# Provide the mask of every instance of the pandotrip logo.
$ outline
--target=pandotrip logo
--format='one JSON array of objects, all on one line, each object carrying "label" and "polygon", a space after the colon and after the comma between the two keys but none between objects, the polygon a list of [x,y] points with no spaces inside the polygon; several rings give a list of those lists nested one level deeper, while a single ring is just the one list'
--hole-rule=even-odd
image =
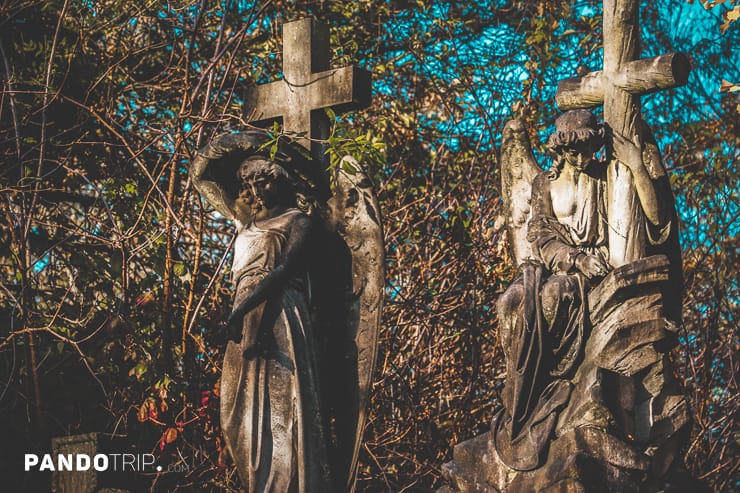
[{"label": "pandotrip logo", "polygon": [[162,472],[164,468],[160,465],[155,465],[155,456],[151,454],[117,453],[98,454],[92,455],[82,453],[52,454],[42,454],[42,455],[26,453],[24,457],[24,471],[55,472],[72,471],[81,472],[93,470],[100,472],[112,471],[117,472]]}]

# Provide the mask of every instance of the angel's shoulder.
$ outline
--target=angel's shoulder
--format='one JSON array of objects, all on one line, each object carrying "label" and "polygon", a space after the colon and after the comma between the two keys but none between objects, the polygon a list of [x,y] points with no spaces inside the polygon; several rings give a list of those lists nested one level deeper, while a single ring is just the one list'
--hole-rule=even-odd
[{"label": "angel's shoulder", "polygon": [[547,170],[540,170],[535,177],[532,183],[532,190],[533,194],[536,192],[541,192],[549,189],[552,180],[549,178],[550,172]]},{"label": "angel's shoulder", "polygon": [[291,209],[284,214],[288,215],[290,221],[294,224],[305,225],[309,225],[313,223],[313,218],[309,214],[302,210],[297,208],[295,209]]},{"label": "angel's shoulder", "polygon": [[314,229],[315,223],[314,219],[307,213],[299,209],[292,209],[283,214],[282,218],[287,228],[290,235],[304,236]]}]

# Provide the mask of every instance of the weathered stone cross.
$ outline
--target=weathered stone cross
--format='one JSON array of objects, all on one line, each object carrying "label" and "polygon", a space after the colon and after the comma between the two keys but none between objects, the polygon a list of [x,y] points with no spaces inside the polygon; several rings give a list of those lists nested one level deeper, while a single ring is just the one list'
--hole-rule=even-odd
[{"label": "weathered stone cross", "polygon": [[245,108],[248,116],[254,115],[253,122],[261,122],[282,118],[284,132],[294,137],[300,137],[299,142],[311,150],[314,157],[324,160],[321,140],[328,138],[329,121],[324,112],[324,108],[331,108],[338,113],[367,106],[370,101],[370,72],[354,67],[330,69],[329,58],[329,30],[327,25],[312,18],[305,19],[283,24],[283,79],[272,83],[256,87],[247,94]]},{"label": "weathered stone cross", "polygon": [[[630,125],[639,109],[640,95],[686,84],[690,68],[688,60],[684,54],[670,54],[648,59],[637,59],[639,52],[639,0],[603,0],[603,25],[604,65],[602,71],[592,72],[580,77],[563,80],[559,83],[555,101],[562,111],[604,105],[604,120],[614,131],[631,138]],[[608,212],[610,263],[615,266],[626,264],[645,256],[644,247],[647,243],[644,238],[640,207],[632,181],[632,175],[624,164],[614,161],[608,167]]]}]

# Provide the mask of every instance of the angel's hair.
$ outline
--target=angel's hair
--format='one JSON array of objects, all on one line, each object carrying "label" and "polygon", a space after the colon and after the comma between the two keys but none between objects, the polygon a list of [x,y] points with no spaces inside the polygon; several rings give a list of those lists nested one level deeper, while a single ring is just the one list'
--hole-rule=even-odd
[{"label": "angel's hair", "polygon": [[283,166],[259,156],[253,156],[243,161],[237,171],[237,175],[240,182],[240,195],[249,194],[249,182],[257,178],[263,178],[280,183],[289,190],[295,199],[296,205],[299,209],[309,215],[313,215],[316,211],[318,203],[315,198],[311,197],[302,184],[287,170]]},{"label": "angel's hair", "polygon": [[607,132],[606,127],[603,123],[598,123],[595,117],[588,109],[569,110],[555,120],[556,130],[549,136],[546,146],[553,155],[553,165],[548,175],[551,180],[557,178],[564,164],[563,150],[575,148],[583,144],[589,144],[596,150],[606,143]]},{"label": "angel's hair", "polygon": [[285,169],[281,166],[260,156],[251,156],[242,162],[237,171],[238,176],[242,188],[248,188],[249,181],[259,178],[264,178],[272,180],[284,181],[293,188],[294,181]]}]

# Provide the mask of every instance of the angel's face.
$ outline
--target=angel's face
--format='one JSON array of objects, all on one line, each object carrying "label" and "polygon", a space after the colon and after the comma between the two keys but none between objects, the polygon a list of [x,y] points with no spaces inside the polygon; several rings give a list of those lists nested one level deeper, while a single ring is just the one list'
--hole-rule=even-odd
[{"label": "angel's face", "polygon": [[285,188],[282,181],[271,169],[274,164],[269,161],[253,159],[244,162],[240,169],[240,175],[242,183],[242,190],[240,194],[240,200],[249,201],[250,205],[268,209],[280,203],[285,193]]},{"label": "angel's face", "polygon": [[269,208],[279,203],[281,195],[281,188],[279,185],[279,180],[266,175],[258,175],[250,182],[253,194],[261,205],[266,208]]},{"label": "angel's face", "polygon": [[582,171],[592,162],[594,155],[600,147],[599,143],[592,139],[585,141],[576,143],[575,145],[564,148],[562,152],[566,162],[577,170]]}]

